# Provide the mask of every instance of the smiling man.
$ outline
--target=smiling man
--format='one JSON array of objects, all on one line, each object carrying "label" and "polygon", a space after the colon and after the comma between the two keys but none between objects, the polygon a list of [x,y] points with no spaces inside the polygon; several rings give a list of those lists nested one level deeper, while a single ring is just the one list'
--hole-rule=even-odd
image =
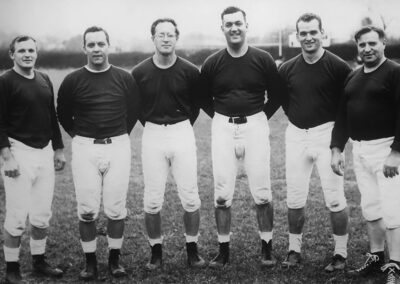
[{"label": "smiling man", "polygon": [[83,48],[87,58],[87,65],[66,76],[59,89],[57,110],[60,122],[64,129],[72,138],[72,169],[77,201],[81,242],[86,258],[86,268],[79,274],[82,280],[97,279],[96,239],[96,228],[95,221],[98,217],[102,195],[105,215],[108,219],[107,230],[109,253],[109,270],[111,275],[115,277],[121,277],[126,275],[126,271],[119,263],[120,250],[123,242],[124,220],[127,214],[126,201],[129,180],[131,161],[131,147],[129,135],[137,120],[139,112],[139,96],[137,84],[129,73],[110,64],[108,60],[109,48],[110,43],[108,34],[104,29],[95,26],[87,29],[83,36]]},{"label": "smiling man", "polygon": [[6,212],[4,228],[4,253],[6,264],[6,283],[22,283],[19,266],[19,254],[21,242],[21,236],[25,229],[27,215],[31,226],[30,247],[33,260],[33,270],[47,276],[59,277],[63,274],[61,270],[50,266],[46,261],[44,256],[47,236],[47,230],[52,213],[51,206],[53,197],[55,176],[54,171],[64,169],[65,159],[63,152],[63,144],[55,110],[53,88],[51,81],[47,75],[34,69],[37,57],[37,47],[36,42],[31,36],[18,36],[10,44],[9,54],[14,64],[13,68],[0,76],[0,162],[6,197]]},{"label": "smiling man", "polygon": [[[384,54],[386,43],[384,30],[373,26],[368,26],[360,29],[355,35],[359,56],[363,62],[363,67],[352,72],[346,81],[345,94],[333,132],[331,145],[332,151],[332,169],[339,175],[343,174],[344,159],[341,154],[348,139],[351,138],[353,145],[354,170],[361,195],[361,205],[363,216],[367,221],[367,225],[370,247],[366,262],[359,268],[348,272],[353,276],[366,276],[384,271],[387,275],[387,283],[398,283],[400,268],[400,180],[399,172],[400,158],[400,65],[386,58]],[[390,260],[385,266],[385,239],[388,248]]]},{"label": "smiling man", "polygon": [[[202,85],[205,89],[201,101],[202,108],[213,118],[212,125],[212,157],[214,181],[214,192],[215,214],[218,233],[219,253],[210,263],[210,267],[221,268],[229,262],[229,253],[231,218],[231,207],[234,193],[238,164],[242,159],[248,176],[250,190],[256,204],[256,209],[259,232],[261,240],[261,265],[267,267],[274,266],[276,261],[272,255],[273,209],[270,176],[270,158],[269,127],[267,117],[270,118],[280,106],[279,96],[280,92],[279,75],[274,61],[269,53],[248,45],[247,40],[248,25],[245,12],[237,7],[228,7],[222,12],[221,17],[222,22],[221,29],[226,39],[227,48],[219,51],[207,58],[201,70]],[[265,104],[265,96],[268,92],[268,100]]]},{"label": "smiling man", "polygon": [[155,54],[134,67],[132,74],[139,86],[143,104],[141,121],[144,125],[142,144],[142,158],[145,189],[144,198],[145,223],[151,249],[151,259],[146,266],[146,270],[153,270],[162,266],[162,254],[161,211],[164,200],[165,185],[170,167],[176,182],[179,196],[184,210],[183,220],[184,222],[188,265],[192,267],[203,267],[206,263],[198,254],[197,246],[200,217],[199,211],[200,203],[197,181],[197,160],[195,139],[192,126],[199,113],[199,109],[195,103],[199,82],[199,72],[198,68],[186,60],[176,55],[175,47],[179,37],[179,31],[176,23],[173,19],[164,18],[155,20],[151,27],[151,34],[155,49]]},{"label": "smiling man", "polygon": [[297,38],[301,45],[302,53],[282,65],[279,71],[280,75],[286,86],[285,97],[283,101],[283,108],[289,120],[286,132],[286,172],[289,233],[289,252],[282,264],[285,267],[297,266],[301,259],[302,232],[305,220],[305,207],[308,195],[310,178],[313,166],[317,166],[325,199],[326,206],[330,212],[335,248],[332,262],[324,269],[328,272],[344,268],[347,255],[348,219],[346,200],[344,195],[343,178],[336,175],[332,172],[330,165],[331,152],[329,148],[334,121],[337,114],[339,102],[343,93],[344,81],[351,69],[342,59],[321,47],[324,33],[320,17],[311,13],[307,13],[300,16],[296,23],[297,33]]}]

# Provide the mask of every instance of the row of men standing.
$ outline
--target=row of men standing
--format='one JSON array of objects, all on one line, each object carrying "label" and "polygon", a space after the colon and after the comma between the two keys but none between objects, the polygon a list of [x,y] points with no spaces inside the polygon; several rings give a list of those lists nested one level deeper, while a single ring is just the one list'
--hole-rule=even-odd
[{"label": "row of men standing", "polygon": [[[327,207],[330,211],[335,245],[333,258],[325,271],[344,270],[347,256],[348,216],[343,187],[343,149],[349,137],[354,140],[355,169],[361,193],[363,214],[367,221],[371,249],[366,266],[350,271],[354,276],[378,272],[384,263],[383,249],[387,230],[390,258],[390,263],[385,266],[389,278],[399,273],[400,247],[395,245],[399,238],[400,217],[396,209],[400,204],[399,194],[396,190],[400,184],[398,173],[399,157],[399,131],[400,67],[384,57],[384,32],[373,27],[361,29],[355,37],[364,67],[352,72],[345,62],[322,47],[323,30],[320,18],[314,14],[303,14],[296,23],[297,35],[303,52],[284,64],[278,71],[272,58],[268,53],[248,45],[246,37],[248,27],[245,11],[230,6],[221,13],[222,28],[228,47],[208,57],[200,73],[195,65],[175,55],[175,45],[180,35],[174,19],[159,19],[152,24],[151,32],[156,54],[133,68],[132,75],[108,63],[109,36],[103,28],[89,27],[83,35],[83,43],[88,62],[86,66],[69,74],[62,83],[58,92],[57,111],[59,122],[72,138],[72,169],[78,207],[79,228],[86,265],[79,277],[84,280],[97,279],[96,240],[95,221],[99,213],[102,193],[105,214],[108,219],[107,232],[110,274],[115,277],[126,276],[126,271],[118,261],[122,245],[131,159],[129,134],[139,118],[144,127],[142,149],[145,223],[151,248],[151,258],[145,267],[150,271],[162,266],[162,236],[160,211],[163,204],[166,178],[171,167],[185,213],[183,217],[189,266],[202,267],[207,264],[197,251],[200,200],[198,192],[196,147],[192,126],[202,108],[212,119],[212,156],[215,193],[215,213],[218,233],[219,253],[208,265],[217,269],[229,263],[231,210],[238,162],[242,159],[248,176],[250,191],[255,201],[261,245],[261,266],[272,267],[277,263],[272,253],[273,213],[270,172],[269,119],[281,105],[290,120],[286,133],[286,167],[289,232],[289,252],[282,265],[286,267],[297,266],[301,260],[302,228],[312,166],[317,164]],[[6,262],[6,280],[12,284],[21,281],[18,261],[21,238],[27,215],[32,226],[30,243],[34,270],[46,275],[61,276],[62,271],[49,265],[44,258],[47,228],[49,224],[54,183],[54,171],[64,168],[63,144],[57,120],[52,86],[48,76],[34,69],[37,53],[36,42],[30,37],[16,37],[10,46],[10,54],[15,66],[0,77],[0,145],[3,162],[2,171],[6,192],[6,218],[4,228],[4,251]]]}]

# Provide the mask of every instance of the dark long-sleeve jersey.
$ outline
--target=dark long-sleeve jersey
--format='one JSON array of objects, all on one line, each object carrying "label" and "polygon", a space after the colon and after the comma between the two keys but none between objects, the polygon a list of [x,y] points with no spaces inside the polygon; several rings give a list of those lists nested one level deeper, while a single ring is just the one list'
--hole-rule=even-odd
[{"label": "dark long-sleeve jersey", "polygon": [[323,55],[317,62],[310,64],[305,61],[303,55],[301,54],[284,63],[279,69],[279,73],[287,89],[282,94],[282,106],[290,122],[299,128],[306,129],[314,127],[336,119],[339,103],[344,91],[344,82],[351,70],[347,63],[332,53],[325,50]]},{"label": "dark long-sleeve jersey", "polygon": [[196,103],[196,98],[199,91],[199,72],[198,68],[187,60],[177,57],[176,62],[170,67],[166,69],[161,69],[155,65],[151,57],[138,64],[131,72],[136,81],[140,89],[142,105],[142,115],[141,120],[143,124],[147,121],[158,124],[172,124],[189,119],[193,125],[199,113],[199,108]]},{"label": "dark long-sleeve jersey", "polygon": [[[249,47],[245,55],[237,58],[232,57],[226,49],[221,50],[207,58],[201,70],[201,83],[203,88],[200,100],[201,106],[211,117],[214,111],[227,116],[245,116],[252,115],[264,110],[269,119],[281,105],[280,98],[281,84],[275,62],[269,53],[254,47]],[[268,99],[264,104],[266,92]]]},{"label": "dark long-sleeve jersey", "polygon": [[140,105],[140,96],[138,87],[134,79],[128,72],[111,65],[109,69],[103,72],[92,72],[83,67],[67,75],[63,81],[58,92],[57,111],[60,123],[63,127],[71,136],[78,135],[93,138],[104,138],[116,136],[131,132],[138,118]]},{"label": "dark long-sleeve jersey", "polygon": [[0,76],[0,148],[10,147],[9,138],[13,138],[33,148],[41,149],[47,146],[51,140],[53,149],[61,149],[64,147],[55,111],[53,86],[48,76],[41,72],[34,70],[34,79],[28,79],[11,69]]},{"label": "dark long-sleeve jersey", "polygon": [[345,91],[345,95],[341,103],[339,114],[335,123],[332,135],[331,148],[336,147],[343,150],[346,143],[349,137],[354,140],[372,140],[390,137],[394,137],[394,141],[390,148],[400,152],[400,65],[390,60],[386,59],[386,61],[374,71],[369,73],[364,73],[364,68],[360,68],[352,72],[346,81]]}]

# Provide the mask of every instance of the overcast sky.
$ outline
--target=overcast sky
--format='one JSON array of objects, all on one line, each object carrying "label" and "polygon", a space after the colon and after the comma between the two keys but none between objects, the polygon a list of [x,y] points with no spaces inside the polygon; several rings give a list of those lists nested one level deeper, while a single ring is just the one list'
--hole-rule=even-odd
[{"label": "overcast sky", "polygon": [[321,15],[325,29],[334,38],[348,39],[360,23],[361,18],[367,15],[377,18],[382,15],[388,23],[387,33],[400,37],[400,0],[0,0],[0,30],[12,34],[30,34],[36,37],[55,36],[66,39],[74,35],[81,34],[87,26],[98,25],[108,30],[112,40],[121,41],[128,41],[134,38],[141,39],[146,39],[150,37],[149,27],[154,20],[159,17],[172,17],[177,21],[182,34],[199,33],[222,37],[220,30],[220,12],[229,5],[235,5],[247,11],[250,35],[261,35],[281,27],[294,26],[296,20],[301,13],[308,12],[314,12]]}]

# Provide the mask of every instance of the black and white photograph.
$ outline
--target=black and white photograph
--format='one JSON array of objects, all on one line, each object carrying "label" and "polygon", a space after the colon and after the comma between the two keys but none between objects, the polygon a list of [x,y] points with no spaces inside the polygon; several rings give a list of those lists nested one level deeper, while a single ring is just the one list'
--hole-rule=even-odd
[{"label": "black and white photograph", "polygon": [[0,0],[0,283],[316,283],[400,283],[400,2],[396,0],[170,0]]}]

